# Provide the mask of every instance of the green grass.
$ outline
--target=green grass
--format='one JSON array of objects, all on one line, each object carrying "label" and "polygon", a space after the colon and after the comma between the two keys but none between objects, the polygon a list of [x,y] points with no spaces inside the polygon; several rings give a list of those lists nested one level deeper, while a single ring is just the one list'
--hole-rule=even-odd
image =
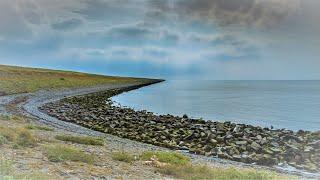
[{"label": "green grass", "polygon": [[2,157],[0,157],[0,179],[5,179],[5,177],[8,177],[12,172],[12,162],[7,160]]},{"label": "green grass", "polygon": [[33,134],[26,129],[22,128],[8,128],[0,127],[0,136],[1,136],[6,140],[14,143],[18,146],[25,147],[33,147],[37,145],[37,141]]},{"label": "green grass", "polygon": [[90,164],[93,164],[94,160],[94,156],[85,153],[80,150],[70,146],[54,145],[49,145],[44,147],[44,153],[48,158],[50,161],[55,162],[63,162],[67,161],[82,162]]},{"label": "green grass", "polygon": [[12,120],[11,119],[11,117],[7,115],[4,115],[0,114],[0,119],[6,121]]},{"label": "green grass", "polygon": [[29,92],[33,92],[44,89],[54,89],[69,88],[86,87],[90,87],[105,84],[119,84],[137,82],[145,82],[146,79],[123,77],[106,76],[90,74],[75,72],[41,69],[31,68],[25,68],[21,67],[9,66],[0,65],[0,95],[19,93]]},{"label": "green grass", "polygon": [[141,160],[150,160],[152,156],[156,156],[159,162],[167,163],[177,165],[184,165],[188,163],[189,163],[190,159],[187,157],[179,153],[173,152],[160,152],[162,151],[157,152],[147,151],[148,152],[143,152],[141,156]]},{"label": "green grass", "polygon": [[183,166],[175,165],[171,165],[163,167],[159,169],[160,173],[175,177],[176,178],[189,180],[187,179],[193,180],[200,179],[221,180],[263,180],[282,179],[286,179],[285,177],[281,177],[276,175],[275,173],[264,171],[260,171],[252,169],[248,169],[220,168],[212,168],[205,166],[193,165],[187,164],[189,165],[181,165]]},{"label": "green grass", "polygon": [[75,143],[88,145],[103,146],[104,144],[104,143],[103,139],[91,137],[89,136],[76,136],[62,135],[58,135],[54,137],[59,140],[64,141]]},{"label": "green grass", "polygon": [[24,147],[33,147],[37,145],[37,141],[35,137],[28,131],[25,129],[18,129],[17,132],[17,136],[16,141],[17,145]]},{"label": "green grass", "polygon": [[170,176],[179,179],[186,179],[195,180],[199,179],[222,180],[254,180],[258,179],[260,180],[283,179],[292,179],[293,177],[280,176],[275,173],[267,171],[258,170],[252,169],[246,169],[224,168],[215,168],[206,166],[196,165],[192,165],[188,157],[178,153],[174,152],[155,152],[147,151],[142,154],[140,158],[146,161],[151,159],[151,157],[156,156],[159,162],[166,163],[166,165],[158,167],[158,171],[162,174]]},{"label": "green grass", "polygon": [[[11,176],[13,180],[51,180],[55,178],[51,178],[53,177],[46,175],[48,174],[40,173],[15,173]],[[10,180],[12,179],[7,179]]]},{"label": "green grass", "polygon": [[46,126],[42,126],[30,124],[28,124],[25,128],[27,129],[34,130],[49,131],[54,131],[54,129],[52,128],[50,128]]},{"label": "green grass", "polygon": [[0,127],[0,135],[7,139],[9,141],[13,142],[16,138],[17,134],[14,130],[10,128]]},{"label": "green grass", "polygon": [[0,135],[0,146],[7,143],[8,142],[7,138],[2,135]]},{"label": "green grass", "polygon": [[0,120],[5,121],[10,121],[21,122],[25,122],[26,119],[22,117],[13,115],[3,115],[1,113],[0,117]]},{"label": "green grass", "polygon": [[134,156],[128,153],[124,152],[116,152],[112,153],[112,159],[115,160],[125,162],[130,163],[134,161],[135,161],[135,160]]}]

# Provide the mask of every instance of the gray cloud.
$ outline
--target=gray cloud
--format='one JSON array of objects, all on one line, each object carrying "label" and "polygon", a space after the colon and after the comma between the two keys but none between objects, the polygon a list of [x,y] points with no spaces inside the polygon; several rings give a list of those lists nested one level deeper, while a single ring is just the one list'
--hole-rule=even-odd
[{"label": "gray cloud", "polygon": [[[221,25],[240,25],[257,26],[261,27],[275,25],[283,20],[289,16],[293,15],[299,8],[301,3],[300,0],[186,0],[174,0],[176,1],[168,0],[159,1],[153,0],[149,2],[150,7],[157,10],[161,10],[163,14],[168,13],[175,13],[181,17],[189,18],[196,20],[219,23]],[[157,16],[161,16],[158,12]]]},{"label": "gray cloud", "polygon": [[219,36],[214,39],[210,42],[213,45],[232,45],[236,46],[238,45],[245,44],[245,42],[243,41],[241,41],[234,36],[230,35],[223,35]]},{"label": "gray cloud", "polygon": [[135,26],[124,26],[120,27],[115,27],[110,29],[107,34],[109,36],[117,38],[127,38],[132,39],[132,38],[136,39],[140,39],[147,38],[153,35],[153,31],[152,31],[149,29],[144,28]]},{"label": "gray cloud", "polygon": [[185,20],[197,20],[202,22],[217,23],[224,26],[231,25],[240,25],[257,26],[262,27],[275,25],[288,17],[293,15],[299,8],[302,0],[140,0],[136,1],[122,0],[86,0],[82,8],[71,11],[82,15],[89,20],[111,21],[109,23],[120,23],[127,22],[134,19],[140,19],[144,17],[145,23],[167,23]]},{"label": "gray cloud", "polygon": [[[161,0],[0,0],[0,58],[10,60],[14,58],[19,60],[21,64],[26,61],[32,61],[37,65],[44,59],[50,59],[57,63],[74,61],[79,62],[85,60],[94,70],[94,61],[98,59],[101,63],[108,62],[116,65],[120,59],[124,63],[134,62],[138,64],[148,63],[169,66],[176,72],[176,67],[184,67],[196,65],[204,65],[198,71],[210,74],[213,68],[223,70],[225,66],[235,67],[243,63],[241,72],[247,72],[247,64],[254,62],[258,64],[263,60],[265,64],[273,64],[268,67],[275,67],[281,63],[284,70],[286,64],[309,64],[309,69],[305,68],[305,73],[309,72],[310,67],[314,68],[313,73],[319,73],[317,68],[319,54],[320,36],[319,7],[320,1],[316,0]],[[263,66],[261,71],[271,74]],[[71,29],[71,32],[63,32]]]},{"label": "gray cloud", "polygon": [[176,44],[179,42],[180,36],[177,32],[170,31],[167,29],[158,27],[156,28],[146,26],[140,23],[136,23],[132,24],[128,24],[115,26],[111,26],[107,28],[97,32],[89,32],[86,38],[92,40],[101,41],[103,45],[118,45],[137,46],[150,44],[148,45],[158,45],[163,46],[161,45],[171,46]]},{"label": "gray cloud", "polygon": [[32,31],[30,27],[28,25],[24,18],[21,14],[17,8],[14,3],[12,3],[5,1],[1,1],[0,4],[1,9],[0,10],[0,39],[13,39],[17,40],[32,35]]},{"label": "gray cloud", "polygon": [[85,0],[82,8],[72,10],[72,12],[76,13],[82,16],[90,21],[103,21],[104,23],[111,24],[128,23],[138,19],[142,16],[143,16],[143,8],[144,0],[142,1],[134,2],[136,1],[124,0]]},{"label": "gray cloud", "polygon": [[79,10],[80,9],[73,10],[73,12],[78,13],[83,15],[87,18],[95,20],[102,20],[106,18],[106,17],[110,17],[112,15],[116,12],[117,12],[117,9],[116,9],[112,6],[110,2],[98,0],[95,0],[91,1],[86,1],[85,7],[84,8]]},{"label": "gray cloud", "polygon": [[80,26],[83,22],[79,19],[74,19],[74,18],[72,19],[64,20],[60,22],[52,24],[51,27],[56,30],[69,30],[74,29]]}]

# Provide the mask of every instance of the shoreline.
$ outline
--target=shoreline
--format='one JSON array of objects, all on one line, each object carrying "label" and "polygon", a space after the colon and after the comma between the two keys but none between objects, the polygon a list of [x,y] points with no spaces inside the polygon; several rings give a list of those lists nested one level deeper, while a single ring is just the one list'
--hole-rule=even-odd
[{"label": "shoreline", "polygon": [[[144,88],[131,92],[118,95],[111,98],[115,103],[125,107],[129,107],[135,110],[147,110],[158,115],[170,114],[176,116],[181,116],[185,114],[194,119],[200,119],[223,122],[228,121],[241,124],[245,124],[276,129],[285,129],[295,131],[303,130],[306,131],[319,131],[319,113],[316,111],[317,107],[317,92],[312,92],[312,87],[318,90],[320,83],[286,83],[282,84],[278,82],[270,84],[263,82],[256,82],[252,83],[248,81],[242,82],[237,82],[197,80],[198,81],[186,80],[169,80],[160,84]],[[293,86],[300,88],[294,89],[288,89]],[[299,94],[296,100],[295,94]]]},{"label": "shoreline", "polygon": [[[274,154],[279,153],[283,148],[288,154],[287,150],[297,148],[297,147],[286,148],[287,144],[286,143],[282,145],[276,145],[279,147],[273,147],[270,151],[269,147],[267,152],[264,152],[264,144],[256,143],[258,139],[253,139],[250,137],[244,136],[236,139],[237,141],[233,149],[235,151],[243,149],[243,148],[250,152],[251,150],[247,150],[245,146],[250,146],[250,148],[255,151],[261,151],[261,159],[251,159],[250,154],[243,155],[239,153],[235,153],[236,155],[229,156],[228,150],[221,150],[222,148],[230,146],[230,144],[225,144],[221,145],[220,143],[227,143],[225,142],[220,142],[222,137],[216,138],[210,143],[215,145],[215,147],[219,145],[220,149],[219,152],[215,152],[213,155],[211,151],[208,152],[204,151],[207,141],[204,143],[199,143],[202,145],[198,148],[193,148],[191,151],[191,148],[186,146],[184,147],[178,144],[180,142],[176,142],[172,144],[166,142],[163,144],[158,143],[159,139],[153,140],[145,140],[140,138],[141,134],[129,135],[125,133],[124,134],[118,133],[122,130],[117,129],[113,132],[108,130],[107,131],[105,126],[97,126],[97,124],[86,124],[80,121],[76,122],[72,121],[72,117],[68,117],[58,116],[59,115],[51,112],[49,112],[50,115],[55,117],[61,120],[73,123],[84,126],[91,129],[96,130],[117,136],[137,141],[144,143],[151,144],[171,149],[188,151],[195,154],[206,155],[210,157],[215,157],[237,161],[250,164],[255,163],[262,165],[273,166],[279,163],[285,163],[280,159],[285,157],[283,156],[280,158]],[[301,135],[303,134],[303,137],[311,133],[311,134],[315,135],[310,132],[299,131],[300,135],[298,133],[286,130],[271,130],[267,128],[261,129],[263,128],[247,125],[241,124],[240,129],[245,130],[243,129],[250,128],[254,131],[265,131],[269,133],[269,134],[261,138],[266,141],[271,141],[266,138],[271,138],[270,133],[273,134],[279,135],[279,133],[285,134],[284,138],[285,136],[290,141],[297,141],[304,140]],[[91,101],[88,99],[101,99],[105,98],[106,99],[112,97],[114,95],[138,88],[132,87],[124,87],[119,89],[115,90],[110,94],[110,90],[107,92],[97,92],[89,94],[84,94],[86,95],[72,97],[66,99],[76,99],[77,102],[81,102],[81,98],[84,98],[86,102]],[[319,172],[319,167],[316,166],[318,165],[310,164],[310,159],[306,159],[308,163],[304,164],[294,164],[298,162],[290,162],[290,165],[295,167],[299,169],[310,168],[306,171]],[[149,114],[152,116],[160,118],[178,119],[181,120],[181,117],[169,116],[157,116],[152,113],[144,111],[137,111],[143,115]],[[110,105],[110,100],[108,100],[109,106],[110,107],[117,109],[116,112],[126,110],[133,114],[137,112],[129,108],[121,108]],[[59,107],[64,107],[60,104],[55,107],[48,107],[47,104],[46,107],[42,109],[42,111],[48,113],[47,108],[51,108],[50,111],[54,111],[55,108],[59,109]],[[196,122],[196,124],[206,124],[206,122],[199,120],[184,118],[191,122],[192,121]],[[230,132],[230,130],[223,132],[217,132],[226,135],[232,135],[232,131],[237,128],[234,126]],[[209,122],[212,123],[220,124],[231,126],[236,124],[229,122],[224,123],[216,122]],[[204,135],[200,132],[197,136],[201,139]],[[128,120],[123,122],[129,123],[127,122],[133,120],[128,115]],[[315,134],[317,136],[314,141],[317,142],[319,134]],[[143,129],[144,131],[148,131],[148,128],[144,126]],[[116,125],[111,125],[112,129],[117,127],[117,123]],[[312,152],[320,150],[315,147]],[[299,155],[300,155],[300,152],[292,152]],[[172,142],[170,135],[166,134]],[[106,94],[100,95],[104,93],[108,93],[107,98],[106,98]],[[133,137],[138,135],[139,139]],[[84,116],[86,120],[89,116]],[[89,110],[85,113],[90,114]],[[222,141],[225,141],[225,136]],[[290,155],[293,156],[296,158],[296,155]],[[99,95],[95,97],[96,93]],[[183,136],[185,134],[178,134]],[[240,139],[244,137],[247,139]],[[292,144],[297,145],[296,142]],[[66,107],[63,108],[67,111]],[[139,128],[137,125],[136,130]],[[127,113],[126,111],[121,113]],[[161,132],[158,128],[158,132]],[[156,137],[150,137],[154,139]],[[309,167],[305,166],[309,164]],[[65,98],[61,101],[66,100]],[[55,102],[56,104],[60,102]],[[50,103],[52,105],[55,103]],[[164,122],[169,123],[169,121]],[[120,128],[125,128],[124,126]],[[300,148],[300,150],[305,151]],[[270,152],[273,150],[275,152]],[[305,158],[300,156],[299,156],[301,158]],[[240,127],[236,125],[238,128]],[[164,139],[166,138],[160,137]],[[92,98],[85,98],[90,97]],[[243,133],[246,134],[246,132]],[[101,123],[101,118],[100,121]],[[305,153],[307,152],[302,152]],[[287,159],[288,161],[288,156]]]},{"label": "shoreline", "polygon": [[[122,138],[109,134],[103,133],[80,126],[76,124],[59,120],[39,111],[38,108],[47,103],[56,102],[64,98],[91,94],[105,91],[113,89],[124,88],[135,84],[126,84],[121,85],[110,85],[98,86],[90,88],[66,89],[63,90],[39,91],[35,93],[21,94],[0,97],[0,111],[2,113],[14,114],[16,113],[24,115],[33,119],[36,123],[53,127],[57,132],[66,133],[73,133],[81,135],[86,135],[104,138],[108,143],[108,147],[112,149],[117,149],[120,147],[129,151],[141,152],[142,151],[173,151],[169,149],[124,138]],[[316,178],[320,177],[320,173],[310,173],[301,170],[289,168],[285,166],[274,166],[270,167],[243,163],[225,159],[203,156],[180,151],[182,153],[190,158],[194,164],[203,164],[214,167],[231,168],[241,169],[244,168],[252,168],[258,170],[274,171],[283,174],[295,175],[307,178]],[[4,107],[10,104],[14,102],[13,106],[16,106],[16,111],[6,110],[2,106]]]}]

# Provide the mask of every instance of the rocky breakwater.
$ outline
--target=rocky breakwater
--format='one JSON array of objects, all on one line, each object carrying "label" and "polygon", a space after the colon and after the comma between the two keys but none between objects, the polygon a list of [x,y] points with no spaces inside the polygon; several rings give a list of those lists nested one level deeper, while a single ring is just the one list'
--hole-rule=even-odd
[{"label": "rocky breakwater", "polygon": [[276,165],[280,163],[286,164],[312,172],[320,172],[320,132],[310,132],[301,130],[297,132],[283,129],[272,130],[272,129],[242,124],[237,124],[229,122],[220,122],[206,121],[199,119],[191,119],[186,116],[180,117],[169,115],[161,115],[159,116],[147,111],[134,111],[133,109],[114,106],[109,97],[131,89],[119,89],[82,96],[67,98],[57,102],[47,104],[39,109],[40,110],[63,121],[75,123],[88,128],[125,138],[168,148],[183,150],[202,155],[211,156],[247,163],[254,163],[269,166]]}]

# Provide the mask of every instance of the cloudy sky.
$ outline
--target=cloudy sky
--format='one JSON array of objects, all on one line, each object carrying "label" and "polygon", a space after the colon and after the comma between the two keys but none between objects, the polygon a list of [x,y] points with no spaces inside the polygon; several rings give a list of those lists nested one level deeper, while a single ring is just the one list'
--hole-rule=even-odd
[{"label": "cloudy sky", "polygon": [[320,79],[320,4],[320,0],[0,0],[0,64],[7,64],[73,70],[114,75],[131,76],[156,77],[171,79],[311,79]]}]

